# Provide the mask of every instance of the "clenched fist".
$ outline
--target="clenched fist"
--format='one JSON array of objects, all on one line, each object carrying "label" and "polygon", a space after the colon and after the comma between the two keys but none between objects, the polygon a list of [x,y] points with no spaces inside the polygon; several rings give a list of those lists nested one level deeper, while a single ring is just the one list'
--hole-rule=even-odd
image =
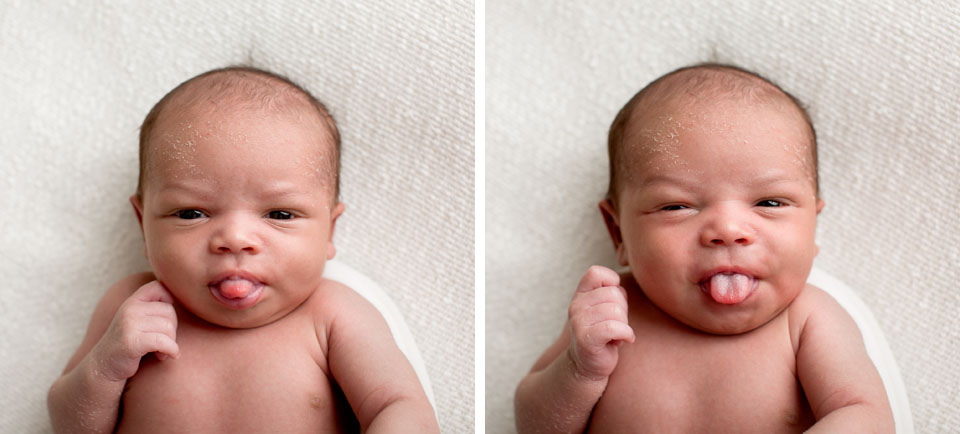
[{"label": "clenched fist", "polygon": [[114,381],[121,381],[130,378],[137,372],[141,358],[148,353],[156,352],[158,359],[163,360],[168,356],[175,358],[179,358],[179,348],[176,342],[177,319],[171,295],[163,285],[157,281],[152,281],[137,289],[119,308],[104,335],[92,350],[92,355],[103,376]]},{"label": "clenched fist", "polygon": [[621,287],[619,275],[614,271],[602,266],[592,266],[581,279],[569,307],[569,323],[571,330],[571,342],[568,348],[569,354],[581,376],[594,380],[606,379],[612,373],[618,362],[620,344],[634,341],[635,337],[633,330],[628,324],[628,309],[626,291]]}]

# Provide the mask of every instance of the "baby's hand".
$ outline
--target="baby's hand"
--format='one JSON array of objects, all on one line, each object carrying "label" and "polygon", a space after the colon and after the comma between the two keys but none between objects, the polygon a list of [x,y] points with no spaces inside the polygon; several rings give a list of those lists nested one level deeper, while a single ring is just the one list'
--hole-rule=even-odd
[{"label": "baby's hand", "polygon": [[569,308],[569,322],[571,329],[571,341],[568,351],[580,375],[593,380],[607,379],[617,365],[619,354],[619,345],[626,341],[632,343],[635,338],[632,328],[628,325],[626,291],[619,285],[620,281],[619,274],[603,266],[593,266],[583,276],[574,295]]},{"label": "baby's hand", "polygon": [[159,281],[151,281],[138,289],[120,306],[107,330],[91,353],[103,376],[114,381],[122,381],[131,377],[137,372],[141,358],[148,353],[155,352],[159,360],[164,360],[168,356],[179,358],[179,348],[176,341],[177,318],[173,305],[173,297]]}]

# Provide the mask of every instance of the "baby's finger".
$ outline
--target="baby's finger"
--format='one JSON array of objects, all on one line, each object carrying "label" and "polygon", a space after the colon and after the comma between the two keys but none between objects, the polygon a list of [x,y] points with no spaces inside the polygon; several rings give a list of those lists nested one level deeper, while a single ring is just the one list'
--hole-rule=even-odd
[{"label": "baby's finger", "polygon": [[595,265],[590,267],[581,279],[577,287],[577,292],[584,292],[607,286],[618,286],[621,282],[618,274],[612,270],[606,267]]},{"label": "baby's finger", "polygon": [[140,333],[160,333],[169,337],[175,341],[177,330],[176,322],[163,317],[151,316],[143,317],[139,326]]},{"label": "baby's finger", "polygon": [[579,313],[578,317],[571,319],[578,325],[584,327],[590,327],[605,321],[612,320],[624,323],[628,323],[628,316],[625,307],[615,303],[603,303],[591,307]]},{"label": "baby's finger", "polygon": [[179,358],[179,345],[169,336],[162,333],[146,333],[141,336],[141,341],[144,346],[143,355],[152,352],[159,354],[164,354],[177,359]]},{"label": "baby's finger", "polygon": [[144,317],[153,317],[167,319],[176,323],[177,317],[175,309],[173,305],[169,303],[158,301],[153,302],[145,302],[141,303],[136,307],[138,314]]},{"label": "baby's finger", "polygon": [[158,281],[154,280],[138,288],[131,297],[133,299],[145,302],[161,302],[171,304],[173,303],[173,297],[165,287]]},{"label": "baby's finger", "polygon": [[626,306],[627,302],[622,288],[615,286],[607,286],[592,290],[587,292],[577,293],[571,303],[571,305],[576,305],[580,308],[588,308],[595,305],[605,303],[617,303]]},{"label": "baby's finger", "polygon": [[618,344],[622,341],[633,343],[635,340],[635,335],[633,330],[627,323],[614,320],[608,320],[596,324],[590,328],[597,330],[596,333],[588,334],[596,337],[596,344]]}]

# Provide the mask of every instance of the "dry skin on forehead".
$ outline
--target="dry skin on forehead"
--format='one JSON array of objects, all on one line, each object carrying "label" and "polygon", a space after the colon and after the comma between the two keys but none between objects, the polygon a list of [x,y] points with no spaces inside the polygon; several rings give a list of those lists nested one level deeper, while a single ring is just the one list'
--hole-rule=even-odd
[{"label": "dry skin on forehead", "polygon": [[[148,186],[162,180],[157,177],[165,177],[169,179],[203,178],[207,175],[202,172],[198,164],[200,158],[207,158],[201,148],[208,146],[224,147],[237,149],[255,147],[266,149],[261,154],[267,163],[271,163],[280,152],[287,152],[296,145],[281,137],[276,137],[276,141],[269,143],[253,143],[245,134],[232,130],[225,120],[184,119],[162,122],[153,133],[146,155],[145,178]],[[316,152],[309,152],[296,156],[291,170],[301,170],[315,178],[321,188],[332,191],[332,177],[330,173],[331,145],[317,143]],[[257,116],[273,116],[260,114]]]},{"label": "dry skin on forehead", "polygon": [[763,128],[769,125],[754,123],[747,109],[742,111],[743,116],[720,116],[716,114],[739,110],[736,106],[725,104],[705,109],[695,104],[678,105],[676,109],[661,110],[647,115],[635,113],[630,121],[633,125],[624,140],[620,173],[625,184],[631,184],[638,175],[637,171],[651,171],[655,174],[666,172],[695,173],[681,156],[679,151],[684,142],[683,137],[691,133],[698,133],[702,136],[718,138],[716,145],[728,147],[737,146],[742,149],[746,157],[766,147],[774,146],[791,156],[791,160],[806,176],[812,184],[816,183],[809,139],[797,141],[797,137],[808,138],[806,124],[793,108],[781,103],[762,103],[753,107],[765,110],[774,110],[782,117],[792,118],[787,123],[788,127],[779,131],[768,129],[769,136],[774,137],[772,143],[757,143],[739,132],[749,129]]},{"label": "dry skin on forehead", "polygon": [[149,184],[156,183],[158,175],[175,179],[185,176],[201,176],[196,164],[197,152],[197,144],[204,135],[189,122],[178,122],[169,129],[161,131],[155,131],[146,152],[145,177]]}]

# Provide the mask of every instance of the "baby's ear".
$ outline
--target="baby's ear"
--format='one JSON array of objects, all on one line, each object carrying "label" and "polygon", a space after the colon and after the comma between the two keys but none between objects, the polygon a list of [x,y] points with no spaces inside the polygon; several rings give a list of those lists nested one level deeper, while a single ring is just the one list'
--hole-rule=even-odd
[{"label": "baby's ear", "polygon": [[602,215],[617,254],[617,258],[620,265],[624,266],[628,266],[628,257],[626,253],[626,247],[623,242],[621,231],[619,226],[617,210],[611,200],[608,198],[599,202],[599,208]]},{"label": "baby's ear", "polygon": [[142,231],[143,225],[142,213],[143,209],[142,200],[137,194],[133,194],[129,199],[133,207]]},{"label": "baby's ear", "polygon": [[336,253],[335,246],[333,242],[333,238],[336,221],[340,215],[344,212],[345,206],[342,202],[338,202],[335,207],[331,210],[330,217],[330,225],[329,236],[327,246],[327,260],[333,259]]},{"label": "baby's ear", "polygon": [[[819,215],[825,206],[825,202],[821,199],[817,199],[816,207],[816,211],[817,215]],[[814,256],[818,255],[820,250],[818,245],[815,239],[814,246]]]},{"label": "baby's ear", "polygon": [[149,254],[146,247],[146,243],[145,234],[143,228],[143,206],[141,198],[137,194],[133,194],[129,199],[134,209],[141,231],[141,235],[144,242],[144,256],[149,259]]}]

